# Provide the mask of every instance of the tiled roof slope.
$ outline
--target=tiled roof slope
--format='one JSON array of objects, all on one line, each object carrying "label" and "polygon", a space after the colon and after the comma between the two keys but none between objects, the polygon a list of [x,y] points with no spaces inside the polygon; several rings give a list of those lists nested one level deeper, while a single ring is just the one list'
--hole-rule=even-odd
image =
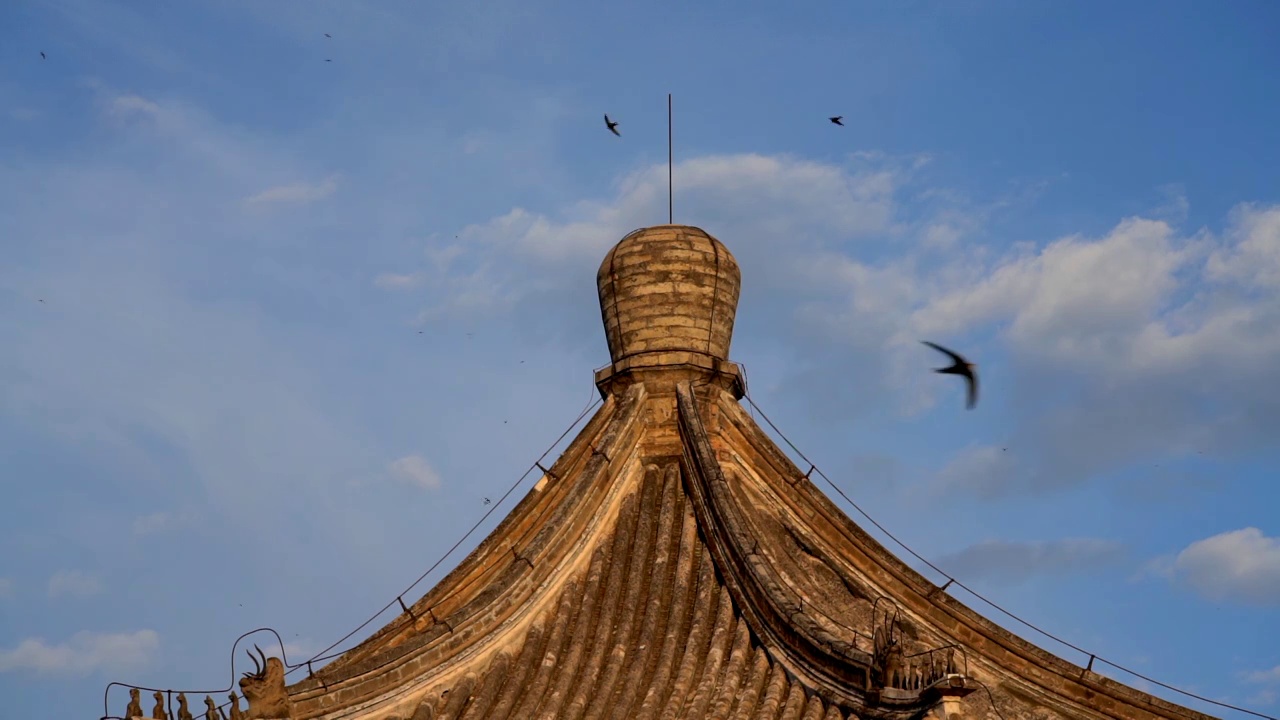
[{"label": "tiled roof slope", "polygon": [[838,510],[775,446],[738,404],[745,391],[738,367],[728,360],[740,286],[740,267],[724,245],[699,228],[671,225],[635,230],[607,254],[596,277],[612,364],[595,375],[605,403],[550,470],[490,536],[438,585],[375,635],[289,690],[293,720],[353,718],[376,720],[529,720],[773,720],[874,718],[878,720],[1018,720],[1208,718],[1067,663],[1011,634],[962,605],[897,559]]},{"label": "tiled roof slope", "polygon": [[[309,679],[290,688],[294,718],[394,718],[751,719],[944,717],[937,688],[924,687],[945,673],[945,647],[955,645],[950,669],[986,684],[954,705],[967,718],[996,718],[993,702],[1006,720],[1070,718],[1206,718],[1086,671],[1022,641],[954,601],[894,557],[835,508],[772,443],[724,388],[681,383],[674,393],[651,393],[639,382],[606,403],[545,477],[486,541],[402,617]],[[884,687],[875,675],[876,628],[888,626],[914,661],[907,676]]]}]

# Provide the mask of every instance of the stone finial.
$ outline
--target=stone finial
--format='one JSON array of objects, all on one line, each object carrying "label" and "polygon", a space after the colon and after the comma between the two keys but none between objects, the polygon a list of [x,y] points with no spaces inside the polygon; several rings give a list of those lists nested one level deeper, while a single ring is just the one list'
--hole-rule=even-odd
[{"label": "stone finial", "polygon": [[230,692],[228,697],[230,702],[229,720],[244,720],[244,716],[239,703],[239,698],[235,691]]},{"label": "stone finial", "polygon": [[155,720],[169,720],[166,710],[165,698],[164,693],[157,691],[153,694],[155,701],[151,716]]},{"label": "stone finial", "polygon": [[177,720],[194,720],[192,713],[190,711],[187,698],[184,693],[178,693],[178,699],[179,707],[177,713]]},{"label": "stone finial", "polygon": [[225,716],[220,710],[211,696],[206,695],[205,703],[206,709],[204,720],[225,720]]},{"label": "stone finial", "polygon": [[610,369],[596,378],[603,391],[605,381],[628,374],[646,374],[677,368],[738,377],[737,369],[728,359],[740,288],[740,271],[736,260],[724,245],[700,228],[677,225],[664,225],[637,230],[624,238],[605,256],[597,275],[601,312],[611,359]]},{"label": "stone finial", "polygon": [[124,717],[130,719],[144,717],[140,701],[140,690],[137,688],[130,688],[129,692],[130,696],[130,700],[124,713]]}]

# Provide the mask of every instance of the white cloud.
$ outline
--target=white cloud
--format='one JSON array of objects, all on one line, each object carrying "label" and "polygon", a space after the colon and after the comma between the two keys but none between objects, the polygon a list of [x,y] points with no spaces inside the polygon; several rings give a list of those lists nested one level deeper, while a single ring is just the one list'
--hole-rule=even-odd
[{"label": "white cloud", "polygon": [[1232,601],[1259,606],[1280,606],[1280,538],[1266,536],[1258,528],[1246,527],[1193,542],[1171,559],[1156,559],[1150,567],[1151,572],[1182,582],[1206,598],[1215,601]]},{"label": "white cloud", "polygon": [[[785,237],[791,251],[825,246],[827,239],[864,236],[892,229],[894,193],[913,170],[902,161],[881,159],[861,159],[849,168],[784,156],[745,154],[694,158],[680,163],[673,169],[680,187],[681,214],[698,218],[701,225],[726,236],[736,257],[751,241],[775,243]],[[652,166],[625,176],[617,182],[614,200],[581,202],[569,209],[563,222],[518,207],[490,221],[465,228],[463,237],[546,263],[583,262],[596,264],[616,241],[629,231],[658,222],[665,214],[667,172],[665,166]]]},{"label": "white cloud", "polygon": [[133,533],[138,536],[144,536],[163,533],[192,527],[199,519],[190,512],[182,512],[178,513],[166,511],[158,511],[134,519],[132,526]]},{"label": "white cloud", "polygon": [[[1280,358],[1280,300],[1272,290],[1248,291],[1266,285],[1261,270],[1243,276],[1241,268],[1264,268],[1276,210],[1245,205],[1233,210],[1222,242],[1204,233],[1182,237],[1165,222],[1129,218],[1101,238],[1067,237],[1038,250],[1024,246],[991,264],[977,266],[971,276],[956,269],[939,294],[919,299],[894,340],[907,347],[915,337],[939,338],[998,328],[1013,357],[1003,380],[1018,421],[1010,443],[1027,462],[1017,473],[984,477],[952,473],[961,487],[986,493],[1055,488],[1125,465],[1148,453],[1173,454],[1207,450],[1258,449],[1267,441],[1266,427],[1280,421],[1280,394],[1266,378]],[[985,383],[990,403],[992,383]]]},{"label": "white cloud", "polygon": [[[1183,233],[1169,221],[1136,217],[1122,220],[1102,235],[1018,239],[1003,248],[972,241],[990,216],[1037,196],[1044,184],[1036,182],[983,205],[945,188],[916,188],[920,162],[864,152],[839,166],[780,156],[738,155],[695,158],[676,165],[681,213],[726,242],[741,264],[757,331],[772,332],[775,344],[797,348],[777,389],[804,399],[813,412],[847,422],[890,405],[907,416],[929,409],[940,393],[959,399],[959,384],[920,380],[931,360],[918,339],[946,342],[973,335],[992,338],[989,345],[964,348],[981,366],[989,352],[1008,350],[1004,372],[984,382],[983,402],[1012,410],[1014,433],[999,444],[1017,450],[1017,461],[996,456],[992,448],[967,450],[942,473],[956,490],[978,491],[985,496],[1060,489],[1150,456],[1214,450],[1221,456],[1265,447],[1268,426],[1280,423],[1280,390],[1267,380],[1280,358],[1280,304],[1264,271],[1280,209],[1242,204],[1229,215],[1224,233]],[[665,167],[650,167],[620,179],[613,198],[577,203],[556,217],[517,208],[461,231],[461,242],[433,245],[429,252],[448,255],[452,281],[435,282],[420,320],[510,311],[520,325],[563,341],[569,332],[583,345],[598,342],[592,322],[595,268],[609,247],[629,231],[661,221],[665,213]],[[1176,188],[1165,188],[1175,201],[1165,216],[1176,218],[1185,209]]]},{"label": "white cloud", "polygon": [[119,116],[127,116],[133,114],[143,114],[153,116],[159,115],[161,111],[160,105],[155,102],[136,95],[120,95],[110,101],[108,110],[111,114]]},{"label": "white cloud", "polygon": [[1119,542],[1093,538],[1069,538],[1052,541],[1020,542],[993,540],[981,542],[940,558],[937,564],[962,581],[981,579],[1010,583],[1020,582],[1036,574],[1060,575],[1065,572],[1086,572],[1114,563],[1124,555],[1124,547]]},{"label": "white cloud", "polygon": [[[289,663],[298,663],[314,655],[328,645],[304,638],[284,642],[284,650]],[[264,649],[268,657],[279,656],[278,648],[274,647]]]},{"label": "white cloud", "polygon": [[84,597],[92,596],[102,592],[103,588],[101,581],[97,578],[78,570],[62,570],[55,573],[50,579],[48,585],[48,595],[52,598],[63,596]]},{"label": "white cloud", "polygon": [[337,188],[337,176],[332,176],[318,183],[312,183],[300,182],[272,187],[262,191],[246,199],[245,203],[250,206],[272,204],[306,204],[326,198],[333,194]]},{"label": "white cloud", "polygon": [[86,631],[75,634],[66,642],[51,645],[41,638],[28,638],[11,649],[0,649],[0,673],[26,670],[42,673],[85,674],[99,670],[119,671],[144,667],[153,659],[160,646],[159,636],[154,630],[145,629],[130,633],[99,633]]},{"label": "white cloud", "polygon": [[1015,481],[1017,468],[1016,461],[1005,448],[990,446],[973,446],[960,451],[938,474],[935,490],[948,490],[954,488],[964,488],[986,498],[998,496],[1010,483]]},{"label": "white cloud", "polygon": [[409,455],[391,463],[389,469],[393,476],[403,481],[408,482],[426,489],[434,490],[441,488],[441,479],[437,471],[422,457],[418,455]]},{"label": "white cloud", "polygon": [[374,283],[377,287],[388,289],[405,289],[414,287],[421,284],[423,278],[419,273],[403,274],[385,273],[376,277]]},{"label": "white cloud", "polygon": [[43,115],[36,109],[25,107],[19,107],[8,110],[9,117],[16,121],[23,122],[32,121],[37,119]]},{"label": "white cloud", "polygon": [[141,536],[162,532],[173,526],[173,517],[167,512],[160,511],[136,518],[133,523],[133,534]]},{"label": "white cloud", "polygon": [[1246,684],[1261,686],[1250,698],[1249,702],[1254,705],[1266,707],[1280,701],[1280,664],[1269,669],[1245,673],[1242,678]]},{"label": "white cloud", "polygon": [[1245,674],[1244,678],[1246,682],[1260,684],[1272,684],[1280,686],[1280,664],[1267,670],[1256,671],[1250,672]]},{"label": "white cloud", "polygon": [[1236,208],[1232,214],[1233,225],[1228,234],[1228,244],[1216,250],[1210,257],[1206,267],[1206,275],[1213,280],[1236,280],[1255,286],[1269,288],[1280,288],[1280,206],[1263,208],[1250,204],[1245,204]]}]

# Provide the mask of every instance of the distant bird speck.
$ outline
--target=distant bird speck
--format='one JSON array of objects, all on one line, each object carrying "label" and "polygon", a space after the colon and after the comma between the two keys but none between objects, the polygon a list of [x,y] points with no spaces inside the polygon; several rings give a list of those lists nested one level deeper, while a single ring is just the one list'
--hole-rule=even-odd
[{"label": "distant bird speck", "polygon": [[324,36],[331,39],[331,35],[327,33],[324,33]]},{"label": "distant bird speck", "polygon": [[604,117],[607,127],[613,134],[620,137],[620,133],[617,129],[618,123],[615,121],[610,120],[609,116],[605,113]]},{"label": "distant bird speck", "polygon": [[332,60],[330,59],[325,59],[325,62],[332,62]]},{"label": "distant bird speck", "polygon": [[967,382],[967,408],[971,409],[975,407],[977,401],[978,387],[975,364],[969,362],[959,354],[929,341],[921,341],[926,345],[946,354],[952,358],[954,362],[951,366],[934,369],[937,373],[958,375],[964,377]]},{"label": "distant bird speck", "polygon": [[42,303],[46,302],[42,299],[38,299],[38,302]]},{"label": "distant bird speck", "polygon": [[487,506],[487,505],[491,504],[491,500],[490,499],[486,497],[487,498],[483,498],[483,504]]},{"label": "distant bird speck", "polygon": [[843,127],[842,118],[844,116],[835,116],[828,118],[832,123]]},{"label": "distant bird speck", "polygon": [[47,59],[46,56],[46,54],[42,51],[39,53],[42,59]]}]

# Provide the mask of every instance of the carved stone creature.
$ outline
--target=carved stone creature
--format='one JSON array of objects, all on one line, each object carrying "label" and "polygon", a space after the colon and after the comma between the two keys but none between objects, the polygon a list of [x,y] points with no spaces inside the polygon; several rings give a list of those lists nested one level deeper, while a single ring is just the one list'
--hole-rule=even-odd
[{"label": "carved stone creature", "polygon": [[123,717],[131,719],[144,717],[140,701],[140,690],[137,688],[131,688],[129,692],[130,699]]},{"label": "carved stone creature", "polygon": [[233,690],[228,696],[231,703],[229,718],[229,720],[243,720],[244,715],[240,708],[239,702],[239,698]]},{"label": "carved stone creature", "polygon": [[882,627],[876,628],[873,634],[873,655],[875,667],[873,674],[877,676],[872,684],[877,687],[904,688],[906,678],[906,668],[904,662],[904,654],[896,632],[896,621],[891,615],[885,621]]},{"label": "carved stone creature", "polygon": [[206,695],[205,703],[206,707],[205,720],[226,720],[225,716],[220,710],[211,696]]},{"label": "carved stone creature", "polygon": [[284,663],[277,657],[267,658],[262,650],[255,645],[254,647],[262,661],[248,653],[257,668],[253,673],[245,672],[239,683],[241,690],[248,702],[249,707],[244,720],[278,720],[291,718],[291,703],[286,690]]},{"label": "carved stone creature", "polygon": [[155,705],[153,709],[151,717],[155,720],[169,720],[165,705],[165,697],[163,692],[156,691],[153,696],[155,700]]},{"label": "carved stone creature", "polygon": [[188,706],[188,701],[184,693],[179,693],[178,698],[179,707],[177,713],[177,720],[195,720]]}]

